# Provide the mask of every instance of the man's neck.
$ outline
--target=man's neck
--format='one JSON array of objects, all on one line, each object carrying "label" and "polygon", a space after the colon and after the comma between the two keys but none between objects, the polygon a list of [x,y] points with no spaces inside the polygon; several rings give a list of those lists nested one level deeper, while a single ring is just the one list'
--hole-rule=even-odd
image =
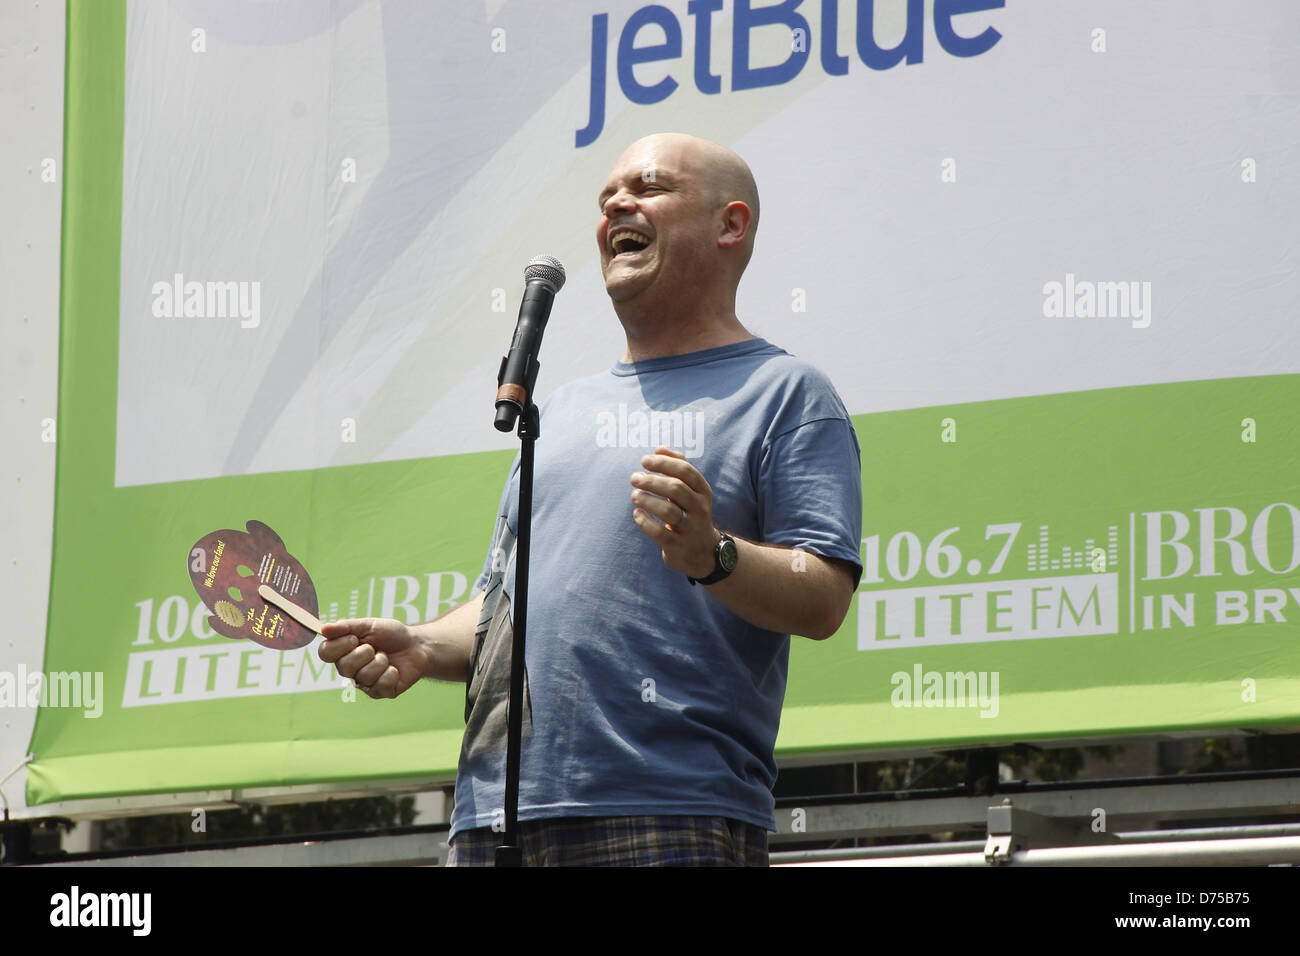
[{"label": "man's neck", "polygon": [[666,312],[647,315],[645,311],[616,306],[620,321],[624,328],[627,342],[627,349],[622,358],[622,362],[636,362],[691,353],[757,338],[743,326],[735,315],[733,301],[731,309],[723,312],[695,312],[691,314],[673,314]]}]

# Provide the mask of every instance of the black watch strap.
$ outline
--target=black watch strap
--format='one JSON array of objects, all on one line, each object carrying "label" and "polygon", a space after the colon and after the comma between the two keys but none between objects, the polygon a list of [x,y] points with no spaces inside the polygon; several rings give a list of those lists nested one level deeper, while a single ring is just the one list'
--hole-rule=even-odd
[{"label": "black watch strap", "polygon": [[692,586],[697,584],[710,585],[726,578],[735,570],[738,560],[738,552],[734,539],[724,532],[720,532],[720,539],[714,550],[715,567],[712,573],[705,577],[698,579],[688,576],[688,580]]}]

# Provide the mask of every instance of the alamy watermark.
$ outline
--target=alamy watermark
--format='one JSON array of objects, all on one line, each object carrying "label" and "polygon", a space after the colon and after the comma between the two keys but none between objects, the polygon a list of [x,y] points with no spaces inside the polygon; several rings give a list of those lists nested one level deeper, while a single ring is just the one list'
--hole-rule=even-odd
[{"label": "alamy watermark", "polygon": [[104,672],[28,672],[23,664],[16,672],[0,671],[0,708],[82,708],[84,718],[98,718],[103,714],[104,692]]},{"label": "alamy watermark", "polygon": [[982,718],[996,717],[999,710],[998,696],[999,672],[953,672],[925,671],[918,662],[910,674],[902,670],[891,675],[891,684],[894,688],[890,698],[893,707],[980,708]]},{"label": "alamy watermark", "polygon": [[73,884],[68,891],[53,894],[50,899],[51,908],[49,922],[52,927],[112,927],[129,928],[134,936],[148,936],[151,931],[152,894],[148,892],[82,892],[79,885]]},{"label": "alamy watermark", "polygon": [[1073,273],[1067,273],[1064,282],[1050,281],[1044,285],[1042,291],[1044,296],[1043,315],[1048,318],[1115,318],[1130,319],[1133,328],[1148,328],[1152,319],[1151,281],[1101,281],[1077,280]]},{"label": "alamy watermark", "polygon": [[153,296],[152,315],[159,318],[240,318],[241,328],[256,328],[260,323],[260,281],[185,281],[183,274],[175,273],[171,282],[159,281],[154,283],[151,290]]},{"label": "alamy watermark", "polygon": [[643,448],[651,451],[660,446],[678,449],[689,459],[704,454],[704,412],[651,410],[646,408],[629,409],[628,403],[619,403],[617,411],[603,410],[596,414],[596,446],[603,448]]}]

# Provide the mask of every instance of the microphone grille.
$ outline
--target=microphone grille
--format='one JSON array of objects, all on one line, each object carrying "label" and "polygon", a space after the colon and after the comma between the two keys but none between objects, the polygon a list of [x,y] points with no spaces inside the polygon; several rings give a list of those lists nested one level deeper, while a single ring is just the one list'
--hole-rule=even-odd
[{"label": "microphone grille", "polygon": [[566,281],[566,274],[563,266],[558,260],[550,256],[543,255],[532,258],[525,269],[524,275],[526,283],[535,279],[541,280],[548,285],[553,293],[558,293]]}]

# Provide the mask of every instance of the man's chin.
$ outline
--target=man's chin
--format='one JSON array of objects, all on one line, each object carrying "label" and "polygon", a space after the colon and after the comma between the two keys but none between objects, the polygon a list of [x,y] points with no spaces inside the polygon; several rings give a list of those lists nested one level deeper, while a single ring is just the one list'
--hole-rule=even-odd
[{"label": "man's chin", "polygon": [[620,274],[616,272],[606,275],[606,291],[613,302],[625,302],[639,295],[649,284],[648,278],[641,276]]}]

